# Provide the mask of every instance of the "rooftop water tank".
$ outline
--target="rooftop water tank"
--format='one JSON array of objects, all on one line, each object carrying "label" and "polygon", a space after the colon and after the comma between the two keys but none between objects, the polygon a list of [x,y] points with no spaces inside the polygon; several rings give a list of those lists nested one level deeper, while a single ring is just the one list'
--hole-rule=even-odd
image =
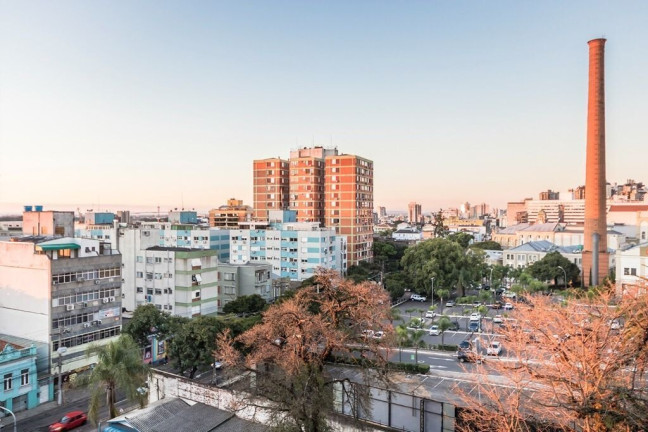
[{"label": "rooftop water tank", "polygon": [[32,206],[30,205],[25,205],[24,207],[24,211],[27,212],[31,212],[32,210]]},{"label": "rooftop water tank", "polygon": [[42,212],[43,210],[43,206],[41,205],[35,205],[34,208],[35,206],[35,211],[38,212]]}]

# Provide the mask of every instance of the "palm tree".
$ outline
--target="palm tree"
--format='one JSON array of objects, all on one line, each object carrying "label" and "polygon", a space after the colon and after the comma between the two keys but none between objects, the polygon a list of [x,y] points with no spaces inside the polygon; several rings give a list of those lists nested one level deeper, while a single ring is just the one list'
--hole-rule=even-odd
[{"label": "palm tree", "polygon": [[436,292],[438,296],[440,299],[440,310],[443,311],[443,299],[448,297],[450,293],[451,292],[447,289],[438,289]]},{"label": "palm tree", "polygon": [[439,320],[437,324],[440,332],[441,334],[441,345],[444,345],[444,335],[445,331],[449,329],[452,325],[451,321],[448,317],[444,315]]},{"label": "palm tree", "polygon": [[83,379],[81,384],[90,386],[92,391],[89,403],[88,416],[93,423],[97,423],[102,397],[105,395],[111,419],[119,415],[115,406],[117,388],[124,391],[128,399],[134,401],[139,401],[140,405],[144,406],[143,389],[150,372],[148,366],[142,362],[141,351],[130,336],[123,334],[116,340],[100,346],[96,345],[91,345],[86,352],[87,357],[97,356],[97,363],[90,375]]},{"label": "palm tree", "polygon": [[402,346],[409,342],[409,334],[405,324],[399,324],[395,329],[395,333],[397,341],[399,348],[399,362],[402,362]]},{"label": "palm tree", "polygon": [[410,335],[410,341],[413,346],[414,346],[415,350],[415,361],[417,365],[418,363],[418,349],[420,348],[424,348],[426,345],[424,341],[423,340],[424,334],[425,336],[425,331],[421,330],[415,330],[417,331],[413,331]]}]

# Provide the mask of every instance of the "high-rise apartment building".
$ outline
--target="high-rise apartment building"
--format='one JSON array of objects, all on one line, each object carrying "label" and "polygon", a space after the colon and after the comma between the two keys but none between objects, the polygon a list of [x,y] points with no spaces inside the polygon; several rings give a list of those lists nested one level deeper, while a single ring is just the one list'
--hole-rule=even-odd
[{"label": "high-rise apartment building", "polygon": [[232,228],[238,228],[238,222],[249,220],[252,215],[252,209],[248,206],[243,204],[243,200],[237,200],[232,198],[228,200],[227,205],[220,206],[216,209],[211,209],[209,212],[209,227]]},{"label": "high-rise apartment building", "polygon": [[347,259],[349,267],[363,261],[373,260],[373,161],[354,155],[343,154],[326,157],[325,190],[325,227],[335,227],[337,234],[347,236]]},{"label": "high-rise apartment building", "polygon": [[253,163],[253,181],[254,219],[267,219],[269,210],[284,210],[288,208],[289,202],[289,165],[288,161],[278,158],[268,158],[270,159],[255,160]]},{"label": "high-rise apartment building", "polygon": [[421,222],[422,210],[422,209],[421,205],[415,202],[410,202],[408,206],[408,210],[409,222],[413,224],[417,224]]},{"label": "high-rise apartment building", "polygon": [[[290,160],[274,159],[254,160],[254,213],[256,219],[267,219],[269,210],[280,210],[288,208],[297,212],[297,222],[318,222],[327,228],[335,228],[337,234],[347,236],[348,265],[352,265],[362,261],[372,259],[373,229],[373,161],[354,155],[338,154],[337,149],[326,149],[322,147],[313,147],[291,151]],[[278,192],[278,184],[282,193]]]}]

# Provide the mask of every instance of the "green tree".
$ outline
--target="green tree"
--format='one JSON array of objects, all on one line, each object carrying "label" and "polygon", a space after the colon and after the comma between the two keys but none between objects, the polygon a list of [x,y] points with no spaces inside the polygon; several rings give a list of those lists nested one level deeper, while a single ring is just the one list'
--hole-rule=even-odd
[{"label": "green tree", "polygon": [[407,287],[411,285],[406,274],[401,271],[399,271],[386,275],[384,282],[385,288],[390,293],[390,297],[394,300],[401,298],[404,294]]},{"label": "green tree", "polygon": [[418,364],[418,352],[419,348],[425,348],[426,345],[423,339],[426,333],[424,330],[416,330],[409,333],[409,342],[415,349],[415,363]]},{"label": "green tree", "polygon": [[402,347],[407,345],[409,342],[409,332],[407,329],[405,324],[401,324],[394,328],[396,340],[399,348],[399,362],[402,362]]},{"label": "green tree", "polygon": [[142,362],[140,349],[129,335],[123,334],[116,340],[103,345],[90,345],[85,354],[89,358],[97,355],[97,364],[85,378],[81,378],[79,384],[89,386],[92,390],[89,403],[88,417],[96,425],[101,405],[104,397],[109,409],[110,418],[116,417],[118,413],[115,407],[117,388],[124,392],[129,400],[138,401],[142,406],[144,399],[141,390],[147,381],[150,372],[148,366]]},{"label": "green tree", "polygon": [[443,306],[443,299],[445,298],[447,299],[450,294],[450,292],[448,289],[442,288],[441,289],[435,290],[435,294],[439,297],[440,301],[441,309]]},{"label": "green tree", "polygon": [[460,296],[464,296],[467,284],[474,280],[477,274],[483,270],[483,254],[475,253],[469,253],[457,243],[446,239],[434,238],[420,243],[407,249],[402,260],[402,265],[418,292],[426,292],[433,276],[435,287],[457,287]]},{"label": "green tree", "polygon": [[157,334],[162,339],[165,337],[168,330],[168,323],[169,315],[157,309],[154,304],[139,305],[133,313],[133,317],[124,328],[124,333],[130,335],[133,340],[142,348],[150,345],[150,341],[148,337],[153,334]]},{"label": "green tree", "polygon": [[469,247],[470,243],[470,242],[474,240],[474,236],[471,234],[463,232],[455,232],[457,233],[452,233],[447,236],[447,239],[455,242],[461,245],[464,249]]},{"label": "green tree", "polygon": [[223,308],[223,313],[233,313],[237,314],[252,313],[257,313],[263,311],[267,306],[266,301],[259,294],[252,294],[254,295],[242,296],[226,304]]},{"label": "green tree", "polygon": [[441,336],[441,345],[444,345],[444,333],[452,326],[452,322],[451,321],[448,317],[444,315],[438,320],[437,325],[439,329]]},{"label": "green tree", "polygon": [[558,252],[554,251],[546,254],[541,260],[537,261],[528,267],[528,271],[532,276],[541,281],[554,280],[554,286],[557,285],[557,279],[564,275],[563,271],[560,267],[564,269],[567,275],[567,279],[572,282],[572,286],[576,284],[574,282],[578,280],[580,272],[578,266],[574,264],[568,259]]},{"label": "green tree", "polygon": [[473,249],[492,250],[502,250],[502,249],[501,245],[497,242],[489,240],[489,241],[476,242],[470,245],[469,247]]},{"label": "green tree", "polygon": [[175,368],[182,373],[189,369],[189,376],[192,380],[199,367],[209,365],[213,360],[213,352],[217,350],[216,341],[217,335],[223,332],[225,328],[224,323],[216,317],[202,315],[182,323],[169,341],[169,356],[172,360]]},{"label": "green tree", "polygon": [[434,227],[434,238],[442,238],[448,235],[449,231],[447,226],[445,226],[443,217],[442,210],[439,210],[439,212],[433,214],[433,219],[432,224]]}]

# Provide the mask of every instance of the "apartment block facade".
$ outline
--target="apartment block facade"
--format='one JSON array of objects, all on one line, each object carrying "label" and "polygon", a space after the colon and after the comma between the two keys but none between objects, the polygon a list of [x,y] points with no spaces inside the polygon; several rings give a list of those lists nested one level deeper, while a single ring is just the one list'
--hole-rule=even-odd
[{"label": "apartment block facade", "polygon": [[66,237],[54,239],[38,237],[21,237],[9,242],[0,242],[0,278],[3,282],[4,293],[0,311],[0,327],[4,334],[28,338],[48,345],[49,349],[46,355],[51,369],[56,366],[58,347],[66,347],[67,351],[62,356],[62,371],[66,373],[85,367],[97,360],[86,357],[85,350],[91,343],[103,344],[118,336],[121,330],[121,255],[107,244],[95,240]]},{"label": "apartment block facade", "polygon": [[272,266],[272,272],[278,277],[283,277],[298,281],[306,279],[314,275],[318,268],[334,269],[342,273],[346,271],[345,244],[333,228],[320,228],[318,222],[296,222],[296,211],[270,212],[270,221],[267,226],[259,226],[253,229],[231,230],[230,263],[239,264],[266,262]]},{"label": "apartment block facade", "polygon": [[[337,234],[347,238],[347,259],[350,266],[373,258],[373,161],[355,155],[339,154],[337,149],[326,149],[322,147],[312,147],[291,151],[289,161],[278,159],[254,160],[254,198],[255,218],[260,219],[267,219],[269,210],[290,208],[296,212],[296,222],[316,222],[327,228],[334,228]],[[288,185],[288,201],[283,200],[284,195],[278,194],[276,185]],[[277,166],[289,168],[277,171]]]},{"label": "apartment block facade", "polygon": [[283,210],[288,209],[289,203],[289,161],[278,158],[269,158],[271,159],[255,160],[253,163],[253,182],[254,218],[258,220],[267,219],[269,211],[276,210]]}]

